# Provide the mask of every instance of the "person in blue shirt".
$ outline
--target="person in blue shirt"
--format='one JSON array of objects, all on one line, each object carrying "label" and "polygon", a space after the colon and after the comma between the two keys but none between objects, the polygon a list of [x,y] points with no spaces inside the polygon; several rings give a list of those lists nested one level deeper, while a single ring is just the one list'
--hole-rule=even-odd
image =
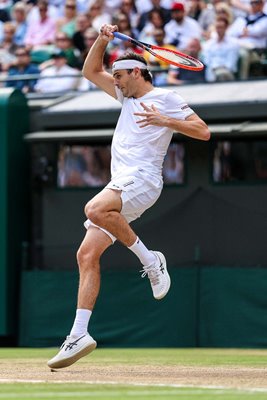
[{"label": "person in blue shirt", "polygon": [[8,81],[8,77],[18,75],[39,74],[40,72],[38,66],[32,63],[31,62],[30,54],[28,50],[27,50],[25,46],[19,46],[16,50],[15,54],[17,61],[15,65],[11,66],[8,70],[8,74],[7,78],[6,87],[12,87],[16,88],[20,90],[24,93],[32,92],[34,91],[34,87],[37,81],[36,79],[28,80],[18,80]]}]

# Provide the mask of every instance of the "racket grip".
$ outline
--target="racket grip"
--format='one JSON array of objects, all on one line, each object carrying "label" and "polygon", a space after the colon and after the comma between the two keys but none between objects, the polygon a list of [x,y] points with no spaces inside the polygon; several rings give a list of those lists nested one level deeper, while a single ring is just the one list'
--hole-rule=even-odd
[{"label": "racket grip", "polygon": [[119,32],[115,31],[116,32],[113,32],[114,37],[115,37],[121,40],[126,41],[131,41],[131,38],[128,36]]}]

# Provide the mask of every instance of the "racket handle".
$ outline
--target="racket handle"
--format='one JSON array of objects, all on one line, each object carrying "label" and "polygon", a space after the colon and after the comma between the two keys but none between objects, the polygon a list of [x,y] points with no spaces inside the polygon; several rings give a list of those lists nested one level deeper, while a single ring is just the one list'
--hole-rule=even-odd
[{"label": "racket handle", "polygon": [[126,41],[131,41],[131,38],[128,36],[119,32],[115,31],[116,32],[113,32],[114,37],[115,37],[121,40]]}]

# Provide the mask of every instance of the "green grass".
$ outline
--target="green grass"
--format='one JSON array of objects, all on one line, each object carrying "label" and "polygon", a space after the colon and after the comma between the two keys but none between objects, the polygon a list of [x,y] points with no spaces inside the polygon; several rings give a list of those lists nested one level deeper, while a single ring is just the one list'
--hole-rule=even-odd
[{"label": "green grass", "polygon": [[[34,399],[49,400],[54,399],[66,400],[79,398],[84,399],[96,399],[103,400],[114,399],[163,400],[167,399],[190,400],[244,400],[248,399],[257,400],[267,400],[267,374],[266,372],[266,384],[265,389],[237,389],[215,388],[195,387],[183,387],[167,385],[142,385],[106,384],[72,383],[54,383],[50,382],[34,383],[1,383],[1,373],[0,377],[0,400],[15,399],[21,400]],[[223,366],[256,368],[267,368],[267,350],[210,349],[99,349],[81,361],[83,366],[87,364],[91,366],[133,365],[170,366],[191,366],[208,367]],[[45,364],[48,359],[55,354],[56,349],[0,349],[0,365],[10,361],[14,365],[23,365],[24,362]]]}]

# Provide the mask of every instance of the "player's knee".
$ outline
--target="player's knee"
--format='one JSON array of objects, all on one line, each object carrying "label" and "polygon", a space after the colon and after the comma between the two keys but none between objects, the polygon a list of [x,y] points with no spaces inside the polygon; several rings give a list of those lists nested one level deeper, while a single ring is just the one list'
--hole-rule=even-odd
[{"label": "player's knee", "polygon": [[81,245],[77,252],[76,256],[78,265],[80,270],[87,270],[94,267],[95,263],[97,259],[97,256],[94,251],[93,247],[89,249],[88,250],[88,246],[86,249]]},{"label": "player's knee", "polygon": [[97,225],[101,225],[101,220],[102,222],[104,213],[101,207],[98,203],[94,202],[88,202],[85,207],[85,213],[88,219],[90,219],[90,221]]}]

